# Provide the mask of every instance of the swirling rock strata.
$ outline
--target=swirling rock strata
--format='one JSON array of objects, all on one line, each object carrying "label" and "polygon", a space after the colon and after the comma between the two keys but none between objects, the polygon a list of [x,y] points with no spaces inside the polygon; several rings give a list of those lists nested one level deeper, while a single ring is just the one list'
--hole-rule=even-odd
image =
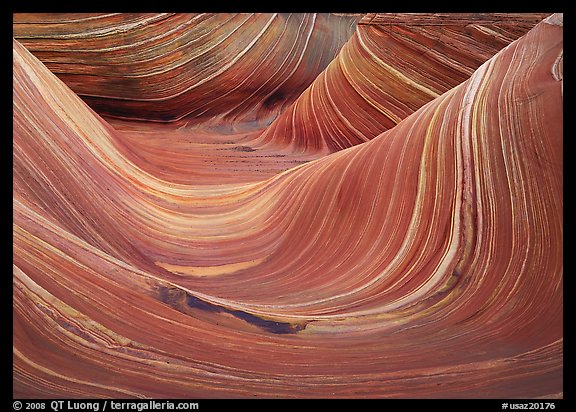
[{"label": "swirling rock strata", "polygon": [[120,146],[124,135],[95,113],[18,42],[13,43],[14,87],[13,396],[18,397],[398,397],[402,398],[469,397],[511,398],[558,397],[563,394],[562,263],[562,19],[555,14],[485,62],[464,82],[424,105],[391,129],[366,142],[253,182],[222,185],[174,182],[139,168]]},{"label": "swirling rock strata", "polygon": [[59,14],[14,14],[14,37],[100,114],[131,119],[171,121],[185,117],[194,122],[212,120],[216,117],[223,117],[226,124],[235,123],[266,125],[304,90],[329,63],[352,33],[359,17],[327,14],[173,14],[169,13]]},{"label": "swirling rock strata", "polygon": [[302,150],[333,152],[367,141],[391,128],[425,104],[467,79],[483,63],[504,47],[524,34],[547,15],[543,14],[442,14],[410,13],[388,14],[367,14],[362,18],[354,34],[331,64],[314,82],[258,139],[258,146],[266,144],[292,145]]}]

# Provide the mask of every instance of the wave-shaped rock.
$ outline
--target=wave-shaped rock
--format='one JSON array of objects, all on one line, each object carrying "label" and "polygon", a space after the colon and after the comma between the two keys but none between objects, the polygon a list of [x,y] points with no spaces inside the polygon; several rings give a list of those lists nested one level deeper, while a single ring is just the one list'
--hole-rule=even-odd
[{"label": "wave-shaped rock", "polygon": [[553,15],[485,62],[467,80],[430,101],[390,129],[367,142],[288,169],[260,181],[202,185],[169,181],[139,167],[122,146],[123,132],[104,121],[16,40],[13,44],[14,146],[13,351],[13,397],[151,397],[174,398],[229,397],[467,397],[512,398],[561,397],[563,393],[562,260],[562,121],[563,35],[561,15]]},{"label": "wave-shaped rock", "polygon": [[260,137],[257,144],[293,145],[299,150],[333,152],[367,141],[394,126],[419,108],[467,79],[483,63],[501,49],[527,32],[548,14],[471,14],[382,13],[366,15],[362,18],[354,34],[331,64],[314,82]]},{"label": "wave-shaped rock", "polygon": [[14,14],[14,37],[45,64],[53,72],[100,114],[124,118],[163,121],[173,121],[184,117],[193,122],[212,120],[216,117],[224,117],[224,122],[266,125],[304,90],[328,64],[353,32],[358,16],[341,16],[323,13],[269,14],[253,14],[209,13],[199,14],[177,13],[49,14]]}]

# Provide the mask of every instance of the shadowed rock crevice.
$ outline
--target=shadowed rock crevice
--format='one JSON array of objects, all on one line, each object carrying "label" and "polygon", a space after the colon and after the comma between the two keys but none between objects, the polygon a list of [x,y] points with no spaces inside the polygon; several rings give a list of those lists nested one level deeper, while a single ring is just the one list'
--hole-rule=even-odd
[{"label": "shadowed rock crevice", "polygon": [[304,329],[307,324],[294,324],[287,322],[283,322],[266,319],[250,313],[240,310],[234,310],[218,305],[207,302],[183,290],[178,288],[162,286],[158,288],[158,297],[162,302],[179,311],[190,315],[194,314],[194,308],[205,312],[218,313],[226,313],[271,333],[278,334],[292,334]]}]

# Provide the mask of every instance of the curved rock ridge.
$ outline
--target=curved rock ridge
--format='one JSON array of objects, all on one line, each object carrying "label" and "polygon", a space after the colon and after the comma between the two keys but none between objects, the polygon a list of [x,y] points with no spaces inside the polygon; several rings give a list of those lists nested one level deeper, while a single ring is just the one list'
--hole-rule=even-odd
[{"label": "curved rock ridge", "polygon": [[62,14],[15,14],[13,20],[14,37],[45,64],[53,72],[100,114],[131,119],[170,121],[187,117],[193,123],[224,116],[226,123],[241,122],[247,127],[265,126],[302,92],[329,63],[352,34],[359,16],[344,16],[310,13],[298,14],[160,13]]},{"label": "curved rock ridge", "polygon": [[123,132],[101,118],[18,42],[13,42],[14,143],[13,236],[13,397],[18,398],[60,397],[249,398],[259,397],[504,398],[563,397],[562,238],[562,130],[563,28],[559,14],[545,20],[481,65],[467,80],[430,101],[390,129],[369,141],[252,182],[200,185],[167,180],[140,168],[122,146]]},{"label": "curved rock ridge", "polygon": [[383,25],[415,25],[432,26],[471,25],[477,24],[488,25],[493,25],[492,29],[506,27],[508,32],[516,30],[523,33],[530,29],[544,18],[550,15],[550,13],[366,13],[361,18],[358,24],[362,25],[366,24]]},{"label": "curved rock ridge", "polygon": [[299,150],[334,152],[369,140],[391,128],[422,106],[467,79],[483,63],[504,47],[524,34],[549,14],[439,14],[413,13],[379,14],[369,13],[362,18],[353,36],[343,47],[336,58],[314,82],[258,139],[256,146],[271,143],[294,146]]}]

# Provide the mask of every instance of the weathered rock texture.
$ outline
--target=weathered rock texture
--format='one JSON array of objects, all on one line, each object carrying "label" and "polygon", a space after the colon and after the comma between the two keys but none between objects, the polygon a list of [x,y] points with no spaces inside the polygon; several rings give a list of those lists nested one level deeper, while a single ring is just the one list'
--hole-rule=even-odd
[{"label": "weathered rock texture", "polygon": [[[14,143],[13,236],[13,396],[19,398],[60,397],[159,397],[163,398],[268,397],[529,398],[563,396],[562,239],[563,15],[553,15],[493,55],[454,88],[446,84],[420,108],[413,105],[394,128],[384,122],[363,143],[346,140],[346,129],[332,128],[330,122],[316,124],[324,142],[347,141],[341,147],[354,146],[325,155],[316,143],[284,144],[285,136],[274,123],[264,133],[270,140],[262,146],[262,132],[220,135],[214,127],[188,127],[185,120],[168,125],[103,119],[21,44],[13,40]],[[283,114],[312,110],[328,119],[330,114],[321,103],[305,96],[331,77],[339,61],[357,48],[364,32],[390,33],[373,24],[362,26],[307,91]],[[386,78],[374,85],[374,101],[380,105]],[[119,99],[109,99],[95,110],[107,115]],[[360,71],[349,71],[348,78],[360,83]],[[105,86],[92,83],[90,96]],[[374,68],[376,78],[391,72]],[[409,83],[390,87],[414,90]],[[381,44],[396,44],[391,34]],[[128,105],[131,113],[140,113],[140,107]],[[383,63],[389,56],[372,52]]]},{"label": "weathered rock texture", "polygon": [[331,61],[352,33],[358,18],[327,14],[117,14],[16,14],[14,18],[14,36],[20,42],[94,109],[105,115],[133,119],[170,121],[187,117],[197,122],[218,119],[219,123],[233,124],[237,122],[264,124],[277,115],[284,105],[291,103]]},{"label": "weathered rock texture", "polygon": [[354,34],[330,65],[298,99],[260,137],[259,141],[293,145],[310,150],[333,152],[367,141],[391,128],[419,108],[469,78],[479,66],[501,49],[524,34],[547,15],[537,14],[506,15],[502,14],[459,14],[437,15],[403,13],[367,15],[362,18]]}]

